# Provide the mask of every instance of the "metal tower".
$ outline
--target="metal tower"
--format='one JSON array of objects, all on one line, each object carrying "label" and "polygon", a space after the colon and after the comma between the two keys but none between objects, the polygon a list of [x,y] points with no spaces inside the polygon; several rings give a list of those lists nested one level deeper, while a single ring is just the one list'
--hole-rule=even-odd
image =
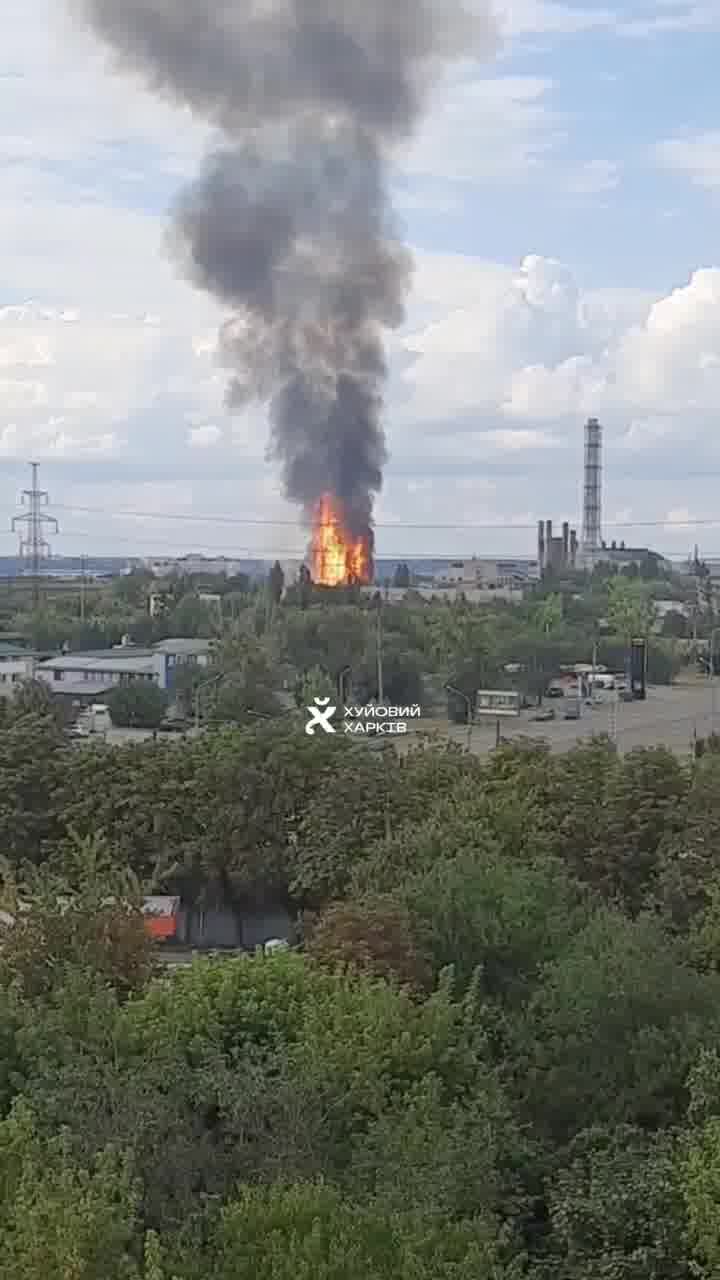
[{"label": "metal tower", "polygon": [[601,467],[602,427],[597,419],[590,418],[585,427],[584,478],[582,549],[587,567],[591,567],[594,553],[598,551],[601,545]]},{"label": "metal tower", "polygon": [[22,492],[22,505],[28,508],[27,512],[12,518],[12,531],[20,531],[19,551],[21,560],[25,563],[24,572],[32,577],[34,605],[39,602],[39,578],[41,561],[50,558],[50,547],[43,534],[46,528],[54,533],[58,533],[58,521],[41,509],[49,503],[49,493],[38,488],[38,463],[34,462],[30,464],[32,476],[31,488]]}]

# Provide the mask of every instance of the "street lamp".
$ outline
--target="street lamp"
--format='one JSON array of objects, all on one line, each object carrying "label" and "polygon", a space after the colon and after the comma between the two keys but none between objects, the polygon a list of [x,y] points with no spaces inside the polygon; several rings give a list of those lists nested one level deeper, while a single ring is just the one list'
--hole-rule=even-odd
[{"label": "street lamp", "polygon": [[450,684],[447,684],[443,687],[448,691],[457,695],[466,702],[467,712],[468,738],[467,749],[471,751],[472,743],[473,720],[471,699],[461,691]]},{"label": "street lamp", "polygon": [[338,673],[338,681],[339,701],[344,709],[345,704],[345,679],[351,672],[351,666],[346,666]]}]

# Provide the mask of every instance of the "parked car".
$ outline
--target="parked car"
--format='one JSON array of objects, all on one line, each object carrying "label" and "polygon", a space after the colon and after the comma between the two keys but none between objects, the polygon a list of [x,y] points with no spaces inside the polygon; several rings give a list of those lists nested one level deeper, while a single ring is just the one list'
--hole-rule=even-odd
[{"label": "parked car", "polygon": [[530,718],[536,722],[545,722],[555,720],[556,716],[555,708],[541,708]]}]

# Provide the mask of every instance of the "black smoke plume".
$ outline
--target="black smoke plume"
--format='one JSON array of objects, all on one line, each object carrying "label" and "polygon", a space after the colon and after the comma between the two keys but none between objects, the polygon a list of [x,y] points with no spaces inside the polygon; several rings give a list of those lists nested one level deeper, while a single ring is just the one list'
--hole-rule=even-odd
[{"label": "black smoke plume", "polygon": [[432,83],[446,62],[488,43],[490,23],[464,11],[461,0],[71,0],[77,12],[113,50],[120,67],[137,72],[152,89],[185,105],[221,130],[226,141],[208,159],[200,179],[179,198],[173,232],[174,247],[186,276],[230,307],[232,315],[220,332],[220,357],[231,373],[227,399],[233,409],[258,399],[270,405],[272,453],[281,462],[287,495],[309,514],[327,491],[340,498],[352,533],[368,534],[386,455],[381,419],[386,371],[383,332],[401,325],[413,265],[396,232],[386,182],[392,149],[412,134]]}]

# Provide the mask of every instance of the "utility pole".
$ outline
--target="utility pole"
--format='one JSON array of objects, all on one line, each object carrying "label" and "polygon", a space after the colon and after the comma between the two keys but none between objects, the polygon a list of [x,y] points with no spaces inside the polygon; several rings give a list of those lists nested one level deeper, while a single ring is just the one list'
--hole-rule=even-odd
[{"label": "utility pole", "polygon": [[84,553],[81,558],[80,602],[80,619],[84,623],[86,614],[85,608],[86,602],[86,558]]},{"label": "utility pole", "polygon": [[377,614],[376,649],[377,667],[377,687],[378,705],[382,706],[384,702],[383,667],[383,644],[382,621],[382,605],[378,601]]},{"label": "utility pole", "polygon": [[38,462],[30,463],[32,479],[31,488],[22,492],[22,505],[28,508],[27,512],[12,518],[12,532],[20,531],[20,543],[19,550],[21,560],[30,566],[29,570],[32,578],[33,604],[36,609],[39,603],[39,581],[41,560],[49,558],[50,548],[44,537],[44,531],[47,527],[51,533],[58,533],[58,521],[41,509],[49,504],[49,494],[38,487]]}]

